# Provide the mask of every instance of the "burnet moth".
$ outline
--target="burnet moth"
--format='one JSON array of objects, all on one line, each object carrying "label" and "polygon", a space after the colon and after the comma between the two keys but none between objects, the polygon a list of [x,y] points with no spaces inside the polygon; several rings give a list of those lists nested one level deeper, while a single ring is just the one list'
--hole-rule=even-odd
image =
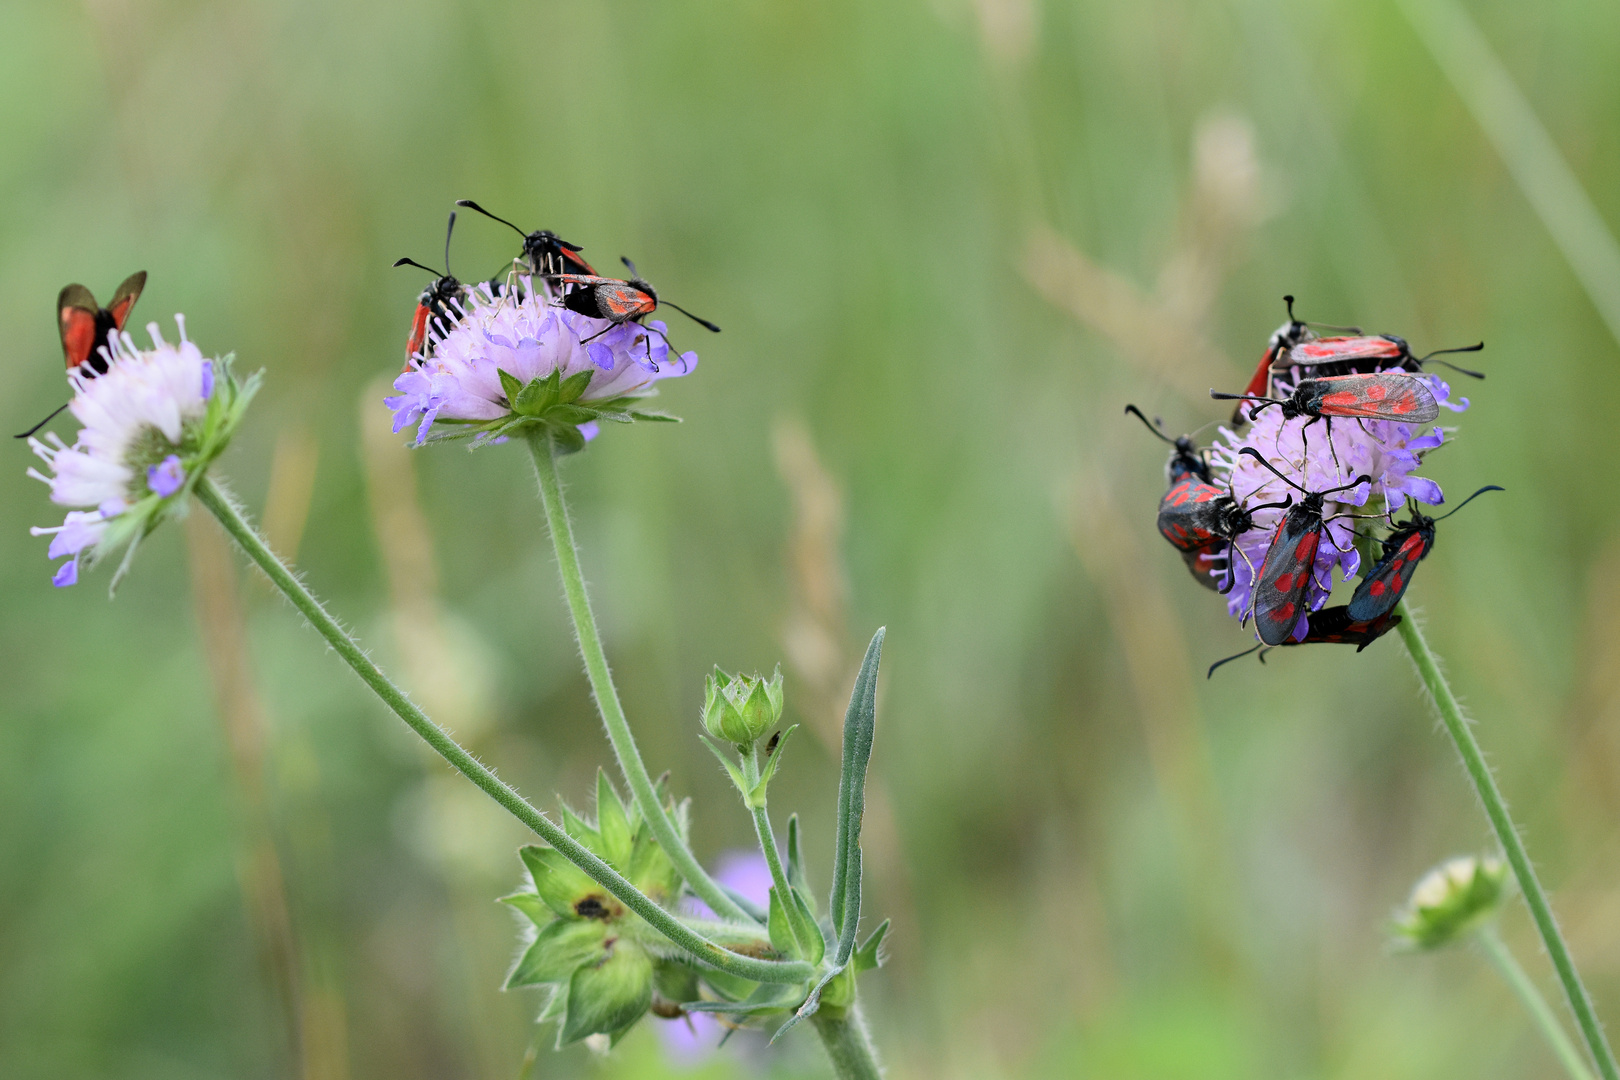
[{"label": "burnet moth", "polygon": [[[1361,373],[1369,369],[1399,369],[1409,372],[1422,371],[1422,365],[1437,355],[1481,351],[1485,347],[1483,341],[1471,346],[1436,350],[1421,357],[1414,356],[1406,340],[1393,335],[1324,338],[1300,343],[1290,348],[1286,356],[1278,357],[1271,370],[1275,373],[1296,367],[1310,370],[1315,375]],[[1478,379],[1485,379],[1485,374],[1444,361],[1434,361],[1457,372]]]},{"label": "burnet moth", "polygon": [[1157,422],[1151,421],[1134,405],[1128,404],[1124,411],[1128,414],[1136,415],[1155,436],[1172,446],[1172,452],[1166,467],[1167,481],[1172,484],[1188,474],[1194,475],[1207,484],[1212,482],[1212,475],[1209,465],[1188,434],[1173,439],[1164,434]]},{"label": "burnet moth", "polygon": [[1315,560],[1326,524],[1323,514],[1326,496],[1371,482],[1371,475],[1362,474],[1345,484],[1312,493],[1282,474],[1254,448],[1245,446],[1238,452],[1252,457],[1280,479],[1302,493],[1303,497],[1287,511],[1276,530],[1254,584],[1250,608],[1261,642],[1275,647],[1291,639],[1302,615],[1307,588],[1315,571]]},{"label": "burnet moth", "polygon": [[1270,648],[1319,643],[1356,644],[1358,653],[1402,621],[1402,616],[1387,614],[1371,621],[1355,621],[1347,605],[1336,605],[1309,614],[1307,633],[1303,639],[1285,641],[1279,647],[1260,644],[1216,662],[1210,667],[1206,678],[1211,677],[1216,669],[1229,662],[1259,651],[1262,663]]},{"label": "burnet moth", "polygon": [[1373,620],[1389,613],[1400,600],[1409,585],[1417,564],[1432,550],[1436,537],[1435,523],[1455,513],[1484,492],[1505,490],[1501,486],[1488,485],[1475,492],[1447,514],[1433,518],[1418,511],[1414,502],[1410,504],[1410,519],[1399,524],[1389,536],[1381,540],[1383,554],[1357,588],[1348,606],[1350,615],[1355,619],[1364,621]]},{"label": "burnet moth", "polygon": [[[1295,296],[1285,294],[1284,299],[1289,319],[1272,334],[1254,374],[1244,392],[1245,396],[1266,396],[1270,392],[1272,374],[1279,359],[1303,342],[1314,341],[1317,337],[1313,325],[1297,319],[1293,311]],[[1231,423],[1238,424],[1245,420],[1241,402],[1234,410]],[[1327,329],[1343,330],[1349,333],[1360,333],[1359,328],[1321,325]]]},{"label": "burnet moth", "polygon": [[[123,330],[132,309],[142,292],[148,275],[145,271],[139,271],[125,279],[118,287],[108,307],[100,307],[90,290],[81,284],[69,284],[60,291],[57,303],[58,323],[66,370],[88,378],[106,373],[109,364],[102,350],[110,348],[110,338]],[[68,406],[65,402],[32,428],[14,437],[27,439]]]},{"label": "burnet moth", "polygon": [[[661,301],[652,285],[640,276],[633,263],[628,258],[620,257],[632,276],[627,281],[593,275],[565,274],[546,274],[546,278],[579,287],[567,291],[561,301],[567,309],[588,317],[607,320],[611,325],[581,341],[586,343],[625,323],[641,324],[641,320],[655,311],[661,302],[673,308],[712,332],[721,332],[717,325],[668,301]],[[667,336],[653,329],[664,339],[668,345]],[[647,345],[650,360],[651,350],[649,337]]]},{"label": "burnet moth", "polygon": [[522,248],[519,258],[528,264],[531,273],[537,275],[572,274],[595,275],[595,271],[578,253],[583,248],[563,240],[549,229],[527,232],[511,222],[488,211],[472,200],[463,199],[456,202],[457,206],[465,207],[511,227],[523,237]]},{"label": "burnet moth", "polygon": [[[1138,416],[1159,439],[1171,444],[1173,448],[1166,467],[1167,481],[1173,492],[1180,488],[1177,497],[1185,505],[1189,499],[1195,507],[1203,499],[1222,496],[1220,490],[1212,487],[1212,474],[1209,464],[1190,437],[1186,434],[1171,440],[1134,405],[1126,405],[1125,412]],[[1216,537],[1190,548],[1183,546],[1184,542],[1190,542],[1192,534],[1185,530],[1198,527],[1194,522],[1185,521],[1173,526],[1176,534],[1166,533],[1166,537],[1177,547],[1195,580],[1205,587],[1214,590],[1219,586],[1210,571],[1216,568],[1216,561],[1226,547],[1226,541]]]},{"label": "burnet moth", "polygon": [[447,227],[444,257],[445,270],[441,272],[409,258],[402,258],[393,263],[394,267],[409,265],[435,274],[435,279],[419,296],[407,342],[404,370],[409,371],[415,358],[419,353],[426,360],[430,323],[442,336],[460,317],[451,305],[465,295],[465,288],[449,271],[450,242],[457,214],[451,211]]},{"label": "burnet moth", "polygon": [[1221,400],[1243,400],[1260,402],[1248,412],[1251,418],[1272,405],[1280,407],[1285,421],[1302,416],[1309,417],[1306,428],[1320,420],[1326,420],[1329,443],[1332,452],[1331,423],[1333,418],[1370,419],[1425,424],[1438,418],[1439,406],[1430,388],[1421,377],[1402,371],[1343,375],[1301,380],[1289,397],[1283,399],[1223,393],[1211,390],[1210,397]]},{"label": "burnet moth", "polygon": [[[1292,505],[1292,495],[1281,502],[1247,506],[1239,502],[1232,491],[1225,491],[1202,479],[1196,473],[1189,472],[1172,479],[1171,486],[1161,501],[1156,524],[1162,536],[1182,553],[1190,571],[1201,583],[1222,593],[1229,592],[1235,580],[1235,568],[1230,561],[1234,540],[1254,527],[1253,516],[1258,510],[1284,508]],[[1227,552],[1226,579],[1218,586],[1206,562],[1219,556]]]}]

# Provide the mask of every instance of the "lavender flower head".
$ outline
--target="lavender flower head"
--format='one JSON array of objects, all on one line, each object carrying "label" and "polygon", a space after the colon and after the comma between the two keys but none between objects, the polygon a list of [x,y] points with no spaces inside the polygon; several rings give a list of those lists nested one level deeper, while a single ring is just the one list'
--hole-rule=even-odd
[{"label": "lavender flower head", "polygon": [[[1335,566],[1343,580],[1355,575],[1360,566],[1353,519],[1334,519],[1335,514],[1392,514],[1410,498],[1433,506],[1445,501],[1438,483],[1415,474],[1427,452],[1443,444],[1446,430],[1390,421],[1335,420],[1330,448],[1326,420],[1310,423],[1309,416],[1285,420],[1281,409],[1274,406],[1260,412],[1242,435],[1224,427],[1208,454],[1218,486],[1227,487],[1240,504],[1249,506],[1302,496],[1240,449],[1252,446],[1283,475],[1310,493],[1338,487],[1365,473],[1372,481],[1330,496],[1324,510],[1326,522],[1294,640],[1305,637],[1308,613],[1324,606],[1333,587]],[[1286,509],[1262,509],[1254,513],[1254,527],[1238,537],[1231,554],[1234,585],[1227,595],[1228,612],[1241,619],[1248,615],[1255,579]],[[1439,403],[1455,412],[1467,408],[1467,399],[1452,404],[1449,386],[1437,376],[1422,375]],[[1285,398],[1294,386],[1279,378],[1276,393]],[[1211,572],[1225,580],[1225,565]]]},{"label": "lavender flower head", "polygon": [[147,326],[154,347],[140,350],[128,334],[115,335],[102,353],[109,367],[103,375],[91,375],[82,366],[67,376],[74,395],[68,409],[83,425],[71,447],[53,432],[28,443],[52,471],[50,477],[30,467],[28,474],[50,486],[52,502],[73,508],[60,526],[31,528],[32,535],[52,535],[48,558],[68,557],[52,578],[59,588],[76,583],[81,566],[126,543],[132,554],[135,543],[181,502],[189,488],[227,444],[257,384],[257,376],[239,388],[229,373],[230,358],[209,360],[185,336],[184,317],[177,315],[179,342],[165,342],[155,321]]},{"label": "lavender flower head", "polygon": [[549,428],[568,449],[579,449],[598,432],[598,421],[669,420],[669,416],[635,409],[635,403],[654,394],[655,381],[690,373],[699,359],[693,351],[671,356],[664,322],[614,324],[561,308],[548,288],[521,277],[515,287],[472,285],[453,306],[460,318],[444,333],[433,324],[421,353],[414,355],[393,385],[398,394],[384,400],[394,414],[394,431],[416,424],[415,444],[458,438],[473,438],[475,446],[501,440],[525,427]]}]

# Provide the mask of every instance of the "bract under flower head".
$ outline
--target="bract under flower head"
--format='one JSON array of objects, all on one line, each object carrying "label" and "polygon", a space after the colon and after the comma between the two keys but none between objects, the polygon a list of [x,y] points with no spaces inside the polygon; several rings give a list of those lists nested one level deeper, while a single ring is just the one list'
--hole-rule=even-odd
[{"label": "bract under flower head", "polygon": [[[1343,485],[1362,473],[1372,477],[1371,485],[1362,485],[1328,497],[1324,535],[1320,544],[1295,639],[1303,637],[1308,624],[1306,616],[1325,605],[1334,583],[1333,570],[1337,566],[1343,579],[1353,576],[1361,565],[1352,520],[1332,520],[1335,513],[1394,513],[1409,497],[1430,505],[1444,502],[1439,484],[1414,474],[1426,453],[1444,443],[1444,429],[1387,421],[1334,420],[1330,447],[1327,421],[1301,417],[1285,420],[1281,409],[1274,406],[1261,411],[1242,434],[1223,427],[1209,454],[1217,486],[1226,486],[1243,506],[1282,501],[1292,494],[1296,504],[1303,495],[1239,450],[1252,446],[1280,472],[1309,493]],[[1232,554],[1234,586],[1227,595],[1228,612],[1242,619],[1249,611],[1255,579],[1286,509],[1267,509],[1254,513],[1254,527],[1239,537]],[[1468,402],[1449,403],[1449,386],[1436,376],[1422,376],[1444,407],[1460,412]],[[1280,380],[1277,393],[1282,397],[1292,392],[1292,385]],[[1224,579],[1227,569],[1223,566],[1212,572]]]},{"label": "bract under flower head", "polygon": [[1500,858],[1466,856],[1451,859],[1428,872],[1417,884],[1406,906],[1396,913],[1393,926],[1398,942],[1407,947],[1421,949],[1438,948],[1457,940],[1494,915],[1506,895],[1507,867]]},{"label": "bract under flower head", "polygon": [[71,556],[52,578],[59,587],[76,583],[80,566],[123,544],[133,545],[181,502],[190,487],[226,445],[258,383],[256,376],[240,387],[230,375],[230,358],[209,360],[186,338],[183,317],[175,316],[181,338],[172,345],[163,339],[155,322],[147,326],[154,347],[141,351],[127,333],[111,338],[107,372],[96,377],[78,369],[68,375],[74,395],[68,409],[83,425],[71,447],[52,432],[28,444],[52,469],[49,477],[30,467],[28,474],[50,485],[52,502],[82,509],[69,512],[61,526],[30,529],[34,535],[53,535],[48,557]]},{"label": "bract under flower head", "polygon": [[617,324],[580,315],[557,305],[548,290],[526,278],[510,289],[483,283],[471,288],[456,308],[461,317],[446,333],[429,337],[424,353],[413,356],[409,369],[395,380],[396,395],[384,401],[393,412],[395,431],[416,423],[416,444],[451,438],[474,438],[475,445],[497,441],[526,427],[546,427],[558,435],[566,448],[577,449],[597,433],[598,421],[668,420],[673,418],[634,409],[636,402],[653,395],[655,381],[689,373],[698,363],[694,352],[671,356],[663,321]]}]

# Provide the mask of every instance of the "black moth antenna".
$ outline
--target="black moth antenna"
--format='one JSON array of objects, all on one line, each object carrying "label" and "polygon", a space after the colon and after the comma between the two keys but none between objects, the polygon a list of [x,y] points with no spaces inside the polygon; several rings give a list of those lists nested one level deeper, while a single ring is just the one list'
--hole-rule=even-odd
[{"label": "black moth antenna", "polygon": [[1371,483],[1372,477],[1368,474],[1362,474],[1345,484],[1325,489],[1313,493],[1287,477],[1278,470],[1254,448],[1245,446],[1238,452],[1243,455],[1251,456],[1280,479],[1306,495],[1325,495],[1355,487],[1365,482]]},{"label": "black moth antenna", "polygon": [[499,222],[507,225],[526,238],[528,233],[513,223],[488,211],[472,200],[462,199],[456,201],[455,205],[468,208]]},{"label": "black moth antenna", "polygon": [[449,268],[449,258],[451,237],[456,219],[456,214],[453,210],[449,216],[446,235],[444,258],[444,264],[445,268],[443,272],[417,262],[407,257],[398,260],[392,265],[396,268],[401,266],[408,265],[425,270],[439,278],[452,277]]},{"label": "black moth antenna", "polygon": [[1234,394],[1210,389],[1209,394],[1212,399],[1219,400],[1244,400],[1262,403],[1260,408],[1249,411],[1251,419],[1265,407],[1276,405],[1280,406],[1284,403],[1281,399],[1245,394]]},{"label": "black moth antenna", "polygon": [[[722,329],[710,321],[694,314],[674,303],[660,298],[653,294],[655,300],[660,304],[666,305],[680,312],[710,331],[718,334]],[[621,256],[621,260],[628,269],[633,280],[646,284],[645,279],[641,278],[633,262],[627,257]]]},{"label": "black moth antenna", "polygon": [[[1436,355],[1483,351],[1484,345],[1483,341],[1471,346],[1436,350],[1420,358],[1415,361],[1420,365]],[[1483,373],[1461,367],[1445,361],[1435,361],[1438,363],[1462,374],[1482,380],[1486,377]]]},{"label": "black moth antenna", "polygon": [[1439,517],[1432,519],[1437,522],[1445,519],[1459,511],[1475,498],[1487,492],[1494,491],[1505,491],[1505,488],[1495,485],[1488,485],[1481,488],[1472,494],[1460,504],[1447,513]]},{"label": "black moth antenna", "polygon": [[1136,415],[1153,434],[1163,441],[1175,446],[1177,441],[1164,434],[1160,428],[1152,422],[1133,404],[1128,404],[1125,408],[1125,413]]},{"label": "black moth antenna", "polygon": [[1315,322],[1309,322],[1298,320],[1294,313],[1293,308],[1296,298],[1292,295],[1284,295],[1284,299],[1288,316],[1290,322],[1335,331],[1353,334],[1361,334],[1361,328],[1356,326],[1344,326]]},{"label": "black moth antenna", "polygon": [[1220,660],[1211,665],[1206,676],[1206,679],[1212,678],[1215,671],[1220,667],[1230,662],[1252,654],[1265,647],[1263,644],[1257,644],[1256,646]]},{"label": "black moth antenna", "polygon": [[38,423],[26,431],[13,437],[19,439],[24,439],[33,435],[53,419],[71,404],[71,401],[64,403],[54,410]]}]

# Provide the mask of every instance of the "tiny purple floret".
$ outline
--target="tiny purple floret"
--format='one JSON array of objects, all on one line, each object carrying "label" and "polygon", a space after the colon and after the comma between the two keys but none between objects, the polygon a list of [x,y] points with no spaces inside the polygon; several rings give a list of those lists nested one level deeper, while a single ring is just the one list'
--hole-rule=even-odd
[{"label": "tiny purple floret", "polygon": [[171,454],[158,464],[149,466],[147,470],[147,480],[149,488],[161,497],[167,498],[176,493],[184,485],[185,475],[179,456]]}]

